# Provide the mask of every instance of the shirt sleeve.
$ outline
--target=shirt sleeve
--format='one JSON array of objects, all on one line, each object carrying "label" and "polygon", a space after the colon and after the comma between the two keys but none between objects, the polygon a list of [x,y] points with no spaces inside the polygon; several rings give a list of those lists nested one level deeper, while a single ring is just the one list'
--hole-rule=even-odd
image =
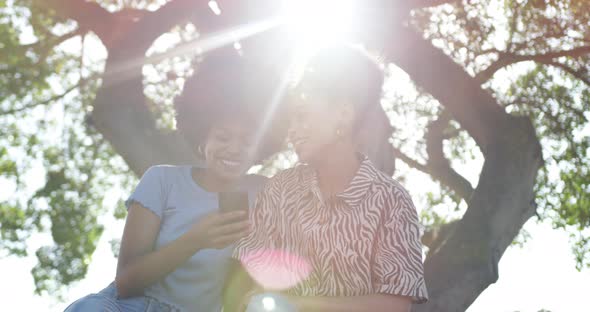
[{"label": "shirt sleeve", "polygon": [[125,202],[125,206],[129,209],[130,205],[135,202],[148,209],[151,211],[161,219],[165,204],[165,196],[163,178],[162,167],[158,166],[152,166],[144,173],[138,184],[133,192]]},{"label": "shirt sleeve", "polygon": [[374,270],[374,285],[376,292],[381,293],[411,297],[414,303],[422,303],[428,301],[428,296],[424,278],[422,258],[422,245],[420,239],[420,225],[415,207],[408,193],[400,186],[391,193],[384,196],[384,218],[377,238]]}]

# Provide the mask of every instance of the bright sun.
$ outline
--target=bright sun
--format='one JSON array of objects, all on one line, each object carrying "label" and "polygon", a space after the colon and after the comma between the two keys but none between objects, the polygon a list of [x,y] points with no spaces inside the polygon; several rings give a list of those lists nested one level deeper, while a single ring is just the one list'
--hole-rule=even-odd
[{"label": "bright sun", "polygon": [[[223,31],[201,37],[198,41],[188,45],[185,50],[203,53],[232,43],[238,51],[241,47],[238,42],[256,34],[278,27],[285,27],[290,38],[296,42],[299,49],[306,51],[313,50],[320,46],[332,43],[336,41],[345,41],[353,37],[355,32],[360,29],[359,15],[361,0],[276,0],[281,2],[282,9],[278,16],[263,20],[255,21],[227,29]],[[215,15],[223,15],[223,8],[215,0],[210,0],[207,5]],[[187,51],[181,50],[177,53],[184,53]]]},{"label": "bright sun", "polygon": [[356,27],[354,18],[355,16],[355,0],[285,0],[283,10],[283,17],[287,26],[292,33],[295,39],[306,45],[318,46],[317,45],[345,39],[350,36]]}]

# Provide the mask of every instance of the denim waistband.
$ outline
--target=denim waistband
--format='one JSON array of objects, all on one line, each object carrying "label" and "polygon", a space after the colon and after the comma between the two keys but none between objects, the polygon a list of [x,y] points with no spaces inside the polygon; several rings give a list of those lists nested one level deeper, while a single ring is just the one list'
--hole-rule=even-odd
[{"label": "denim waistband", "polygon": [[[143,297],[145,304],[145,312],[182,312],[182,309],[170,303],[168,303],[148,295],[144,295],[139,297],[129,299],[139,299]],[[112,282],[105,288],[98,293],[102,295],[111,298],[115,300],[128,300],[118,298],[118,294],[116,286],[114,282]]]}]

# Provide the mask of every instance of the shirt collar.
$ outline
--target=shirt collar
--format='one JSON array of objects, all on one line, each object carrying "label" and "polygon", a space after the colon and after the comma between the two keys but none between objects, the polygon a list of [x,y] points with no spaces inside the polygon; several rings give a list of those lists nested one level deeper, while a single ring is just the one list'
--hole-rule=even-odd
[{"label": "shirt collar", "polygon": [[[368,193],[368,191],[377,175],[377,170],[368,157],[361,155],[361,163],[358,170],[346,189],[335,195],[337,197],[343,200],[350,208],[354,208],[360,205],[360,204],[365,198]],[[308,166],[306,169],[303,178],[303,183],[309,191],[315,195],[320,201],[323,201],[319,187],[319,185],[315,170]]]}]

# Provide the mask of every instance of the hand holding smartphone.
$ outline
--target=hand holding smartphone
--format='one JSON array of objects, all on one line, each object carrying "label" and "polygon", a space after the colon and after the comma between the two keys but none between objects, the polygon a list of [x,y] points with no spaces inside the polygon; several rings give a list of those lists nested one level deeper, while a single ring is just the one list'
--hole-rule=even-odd
[{"label": "hand holding smartphone", "polygon": [[244,217],[239,219],[234,219],[229,222],[220,225],[219,229],[223,228],[226,229],[226,233],[238,239],[244,237],[246,234],[243,229],[243,224],[248,223],[249,201],[247,192],[222,192],[218,193],[219,209],[219,214],[222,216],[226,216],[239,213]]},{"label": "hand holding smartphone", "polygon": [[219,205],[219,209],[221,213],[231,212],[236,211],[243,211],[247,212],[249,209],[248,193],[244,192],[222,192],[218,194]]},{"label": "hand holding smartphone", "polygon": [[196,223],[193,226],[187,233],[198,249],[204,249],[208,248],[221,249],[226,247],[234,243],[241,238],[247,235],[249,228],[248,214],[249,208],[248,193],[239,192],[218,193],[219,206],[219,210],[210,214],[205,216]]}]

